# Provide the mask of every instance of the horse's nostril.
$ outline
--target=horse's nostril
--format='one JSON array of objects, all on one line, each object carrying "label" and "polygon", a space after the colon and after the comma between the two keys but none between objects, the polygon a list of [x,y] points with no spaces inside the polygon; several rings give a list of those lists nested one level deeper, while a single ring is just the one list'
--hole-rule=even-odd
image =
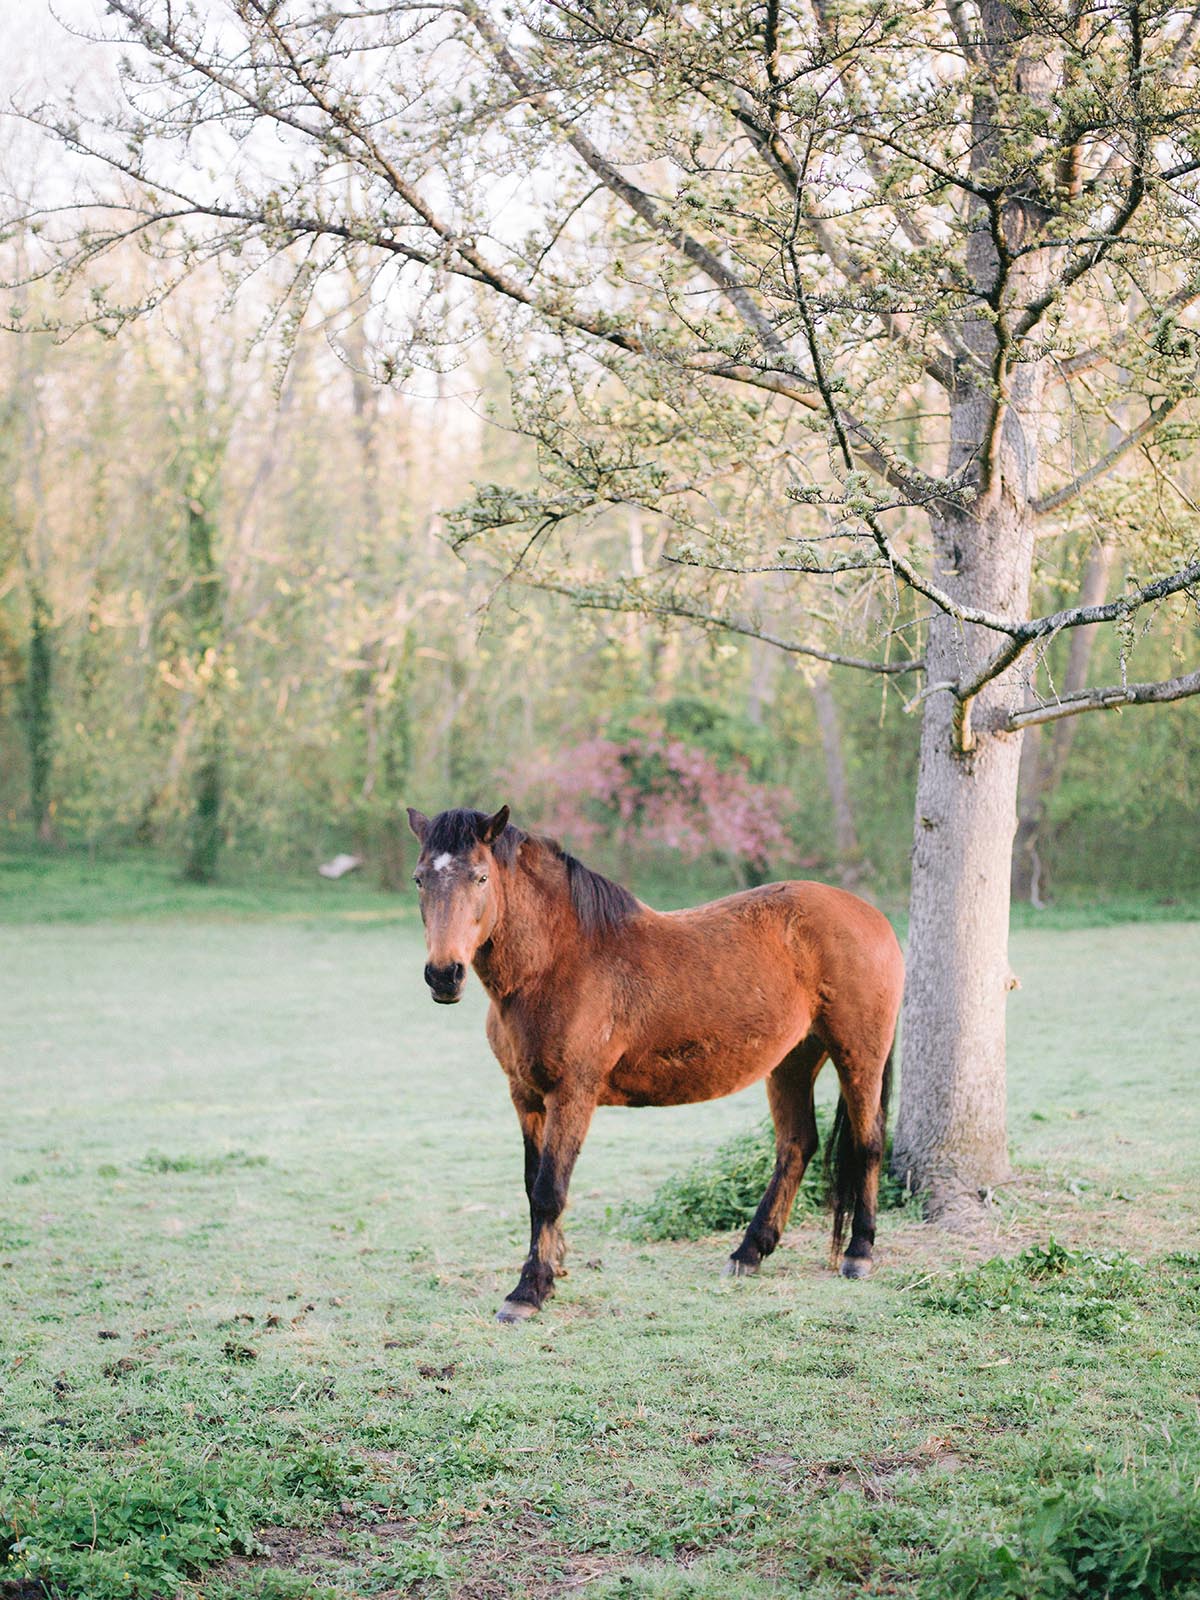
[{"label": "horse's nostril", "polygon": [[461,986],[465,978],[465,966],[459,961],[444,967],[435,967],[432,963],[427,963],[424,970],[424,979],[429,987],[437,991],[446,992],[456,989]]}]

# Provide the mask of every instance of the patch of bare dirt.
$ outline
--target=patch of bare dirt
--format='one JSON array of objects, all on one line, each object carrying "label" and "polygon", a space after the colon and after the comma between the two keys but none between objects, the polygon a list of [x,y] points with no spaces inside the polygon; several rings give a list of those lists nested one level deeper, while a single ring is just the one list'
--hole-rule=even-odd
[{"label": "patch of bare dirt", "polygon": [[1069,1249],[1124,1250],[1140,1258],[1166,1251],[1194,1248],[1197,1209],[1195,1195],[1187,1185],[1166,1186],[1157,1177],[1146,1193],[1123,1191],[1103,1171],[1087,1169],[1068,1175],[1041,1170],[1021,1173],[990,1191],[985,1203],[965,1206],[959,1227],[904,1218],[882,1218],[876,1260],[881,1274],[896,1268],[941,1271],[971,1266],[996,1255],[1013,1255],[1051,1235]]},{"label": "patch of bare dirt", "polygon": [[554,1597],[583,1591],[591,1584],[629,1561],[629,1555],[565,1554],[559,1546],[535,1542],[521,1545],[522,1568],[543,1571],[544,1577],[527,1577],[496,1571],[469,1577],[451,1591],[451,1600],[550,1600]]},{"label": "patch of bare dirt", "polygon": [[365,1524],[359,1517],[339,1513],[316,1531],[281,1527],[266,1527],[255,1532],[261,1552],[253,1557],[233,1556],[206,1571],[197,1586],[182,1590],[175,1600],[201,1600],[207,1588],[219,1581],[230,1582],[240,1578],[247,1578],[267,1568],[284,1568],[320,1579],[328,1576],[331,1566],[362,1560],[347,1545],[347,1536],[366,1531],[379,1540],[402,1539],[412,1532],[412,1521],[401,1521]]},{"label": "patch of bare dirt", "polygon": [[[627,1554],[576,1553],[545,1537],[541,1521],[530,1515],[504,1527],[505,1545],[473,1550],[475,1571],[450,1590],[450,1600],[552,1600],[556,1596],[584,1591],[591,1583],[628,1561]],[[210,1587],[252,1577],[267,1568],[281,1568],[312,1577],[314,1583],[331,1582],[338,1566],[365,1564],[362,1552],[351,1549],[348,1536],[368,1531],[379,1543],[409,1538],[416,1524],[411,1520],[367,1524],[350,1514],[339,1514],[314,1531],[271,1526],[256,1533],[262,1552],[254,1557],[232,1557],[205,1572],[202,1578],[176,1595],[175,1600],[201,1600]],[[0,1587],[0,1600],[42,1600],[40,1588],[8,1591]],[[451,1545],[466,1539],[479,1541],[478,1523],[469,1530],[461,1528],[448,1536]],[[511,1566],[514,1534],[519,1534],[521,1573],[515,1573]],[[375,1600],[401,1600],[402,1590],[377,1593]]]},{"label": "patch of bare dirt", "polygon": [[862,1492],[867,1499],[882,1500],[892,1497],[892,1480],[936,1468],[948,1472],[958,1471],[967,1462],[948,1439],[932,1435],[921,1445],[912,1451],[814,1461],[774,1453],[761,1455],[750,1461],[751,1468],[765,1476],[807,1480],[816,1489],[832,1488]]}]

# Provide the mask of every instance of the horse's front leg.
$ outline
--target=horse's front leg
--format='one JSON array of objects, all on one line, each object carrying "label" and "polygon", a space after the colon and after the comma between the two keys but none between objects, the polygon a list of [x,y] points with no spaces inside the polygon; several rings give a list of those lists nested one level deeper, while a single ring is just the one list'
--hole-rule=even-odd
[{"label": "horse's front leg", "polygon": [[[513,1083],[510,1087],[521,1129],[523,1144],[524,1185],[527,1199],[532,1207],[533,1194],[541,1159],[545,1125],[545,1104],[540,1098],[527,1098],[524,1090]],[[565,1244],[559,1228],[557,1246],[553,1259],[556,1275],[565,1277]]]},{"label": "horse's front leg", "polygon": [[[597,1103],[594,1094],[558,1088],[546,1096],[543,1115],[525,1114],[518,1103],[526,1151],[526,1184],[530,1207],[531,1233],[530,1249],[517,1284],[496,1314],[499,1321],[507,1323],[522,1321],[535,1314],[553,1291],[555,1276],[561,1274],[564,1245],[560,1223],[566,1204],[570,1178]],[[537,1137],[540,1120],[540,1149]]]}]

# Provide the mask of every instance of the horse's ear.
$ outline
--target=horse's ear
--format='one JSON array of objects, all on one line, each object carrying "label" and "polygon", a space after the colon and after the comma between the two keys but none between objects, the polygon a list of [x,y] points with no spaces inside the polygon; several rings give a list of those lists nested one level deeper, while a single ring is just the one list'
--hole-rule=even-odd
[{"label": "horse's ear", "polygon": [[407,811],[409,823],[414,834],[423,844],[430,826],[430,819],[422,813],[414,808],[408,806]]},{"label": "horse's ear", "polygon": [[503,832],[509,821],[509,807],[506,805],[501,807],[499,811],[479,824],[477,831],[480,842],[489,846]]}]

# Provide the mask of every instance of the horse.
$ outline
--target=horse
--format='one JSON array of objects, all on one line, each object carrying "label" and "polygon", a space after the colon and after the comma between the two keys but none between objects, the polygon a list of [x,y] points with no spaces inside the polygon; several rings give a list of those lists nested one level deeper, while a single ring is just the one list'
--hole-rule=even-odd
[{"label": "horse", "polygon": [[841,1092],[826,1158],[834,1216],[830,1264],[836,1263],[850,1220],[850,1239],[839,1268],[846,1278],[865,1278],[871,1269],[894,1040],[904,978],[903,958],[894,931],[879,910],[844,890],[812,881],[768,883],[701,906],[663,914],[588,867],[553,841],[515,827],[504,805],[495,814],[452,808],[431,819],[410,807],[408,820],[421,845],[415,873],[429,957],[423,975],[435,1003],[459,1002],[470,964],[489,995],[487,1040],[505,1074],[522,1133],[531,1236],[518,1282],[496,1313],[502,1323],[519,1323],[542,1309],[564,1267],[562,1222],[571,1174],[597,1106],[673,1106],[726,1096],[764,1079],[776,1137],[776,1166],[753,1219],[723,1270],[732,1276],[754,1274],[779,1243],[805,1170],[819,1143],[812,1092],[825,1060],[835,1063]]}]

